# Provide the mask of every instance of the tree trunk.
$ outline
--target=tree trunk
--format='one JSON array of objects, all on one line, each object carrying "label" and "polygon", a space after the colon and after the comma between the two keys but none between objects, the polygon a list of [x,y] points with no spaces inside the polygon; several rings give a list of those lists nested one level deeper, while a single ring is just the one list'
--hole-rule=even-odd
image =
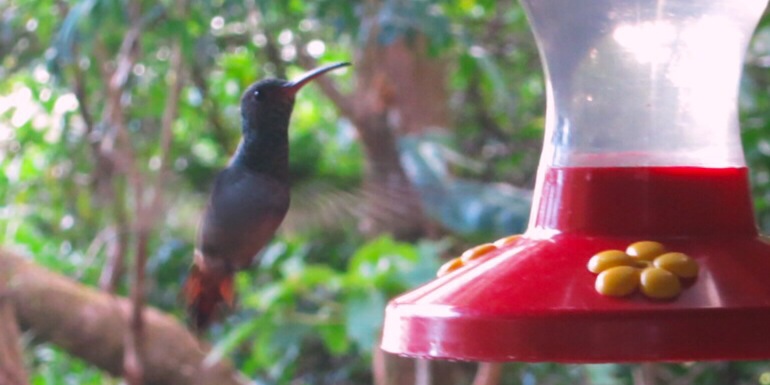
[{"label": "tree trunk", "polygon": [[21,351],[19,337],[20,333],[13,306],[9,293],[3,280],[0,280],[0,384],[5,385],[24,385],[28,384],[26,372],[24,366],[23,357]]},{"label": "tree trunk", "polygon": [[400,161],[397,145],[398,137],[403,135],[424,133],[431,130],[444,129],[449,125],[448,94],[446,83],[446,62],[440,57],[429,57],[427,51],[427,39],[420,34],[408,41],[404,36],[385,46],[377,42],[377,28],[373,21],[368,41],[357,55],[356,70],[356,86],[351,101],[352,121],[357,129],[366,154],[367,169],[363,186],[368,194],[367,213],[363,229],[368,234],[389,233],[400,239],[414,239],[425,234],[427,223],[418,194],[408,179]]},{"label": "tree trunk", "polygon": [[[131,304],[128,299],[108,294],[83,285],[38,266],[11,252],[0,249],[0,283],[7,285],[6,295],[16,313],[21,327],[33,333],[38,339],[55,344],[72,354],[116,376],[122,375],[123,365],[124,337],[127,333]],[[244,385],[248,382],[227,363],[206,361],[208,347],[204,346],[182,325],[172,317],[152,308],[145,308],[144,313],[146,339],[145,344],[144,380],[147,385],[207,385]]]}]

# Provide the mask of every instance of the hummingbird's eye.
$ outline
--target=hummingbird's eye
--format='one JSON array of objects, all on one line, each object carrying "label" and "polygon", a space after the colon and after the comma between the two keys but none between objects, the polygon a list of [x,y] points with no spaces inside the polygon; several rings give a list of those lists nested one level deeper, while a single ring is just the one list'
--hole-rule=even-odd
[{"label": "hummingbird's eye", "polygon": [[255,90],[253,94],[253,98],[258,101],[260,101],[264,99],[264,93],[262,93],[258,90]]}]

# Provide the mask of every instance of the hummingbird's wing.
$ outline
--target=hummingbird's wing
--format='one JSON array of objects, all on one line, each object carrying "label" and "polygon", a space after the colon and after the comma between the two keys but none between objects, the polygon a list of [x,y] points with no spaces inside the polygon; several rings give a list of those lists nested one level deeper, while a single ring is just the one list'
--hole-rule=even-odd
[{"label": "hummingbird's wing", "polygon": [[252,172],[244,167],[232,165],[219,173],[200,226],[197,245],[204,258],[204,262],[208,268],[220,267],[229,270],[246,268],[250,265],[254,257],[270,240],[286,214],[289,205],[290,197],[288,185],[269,176]]}]

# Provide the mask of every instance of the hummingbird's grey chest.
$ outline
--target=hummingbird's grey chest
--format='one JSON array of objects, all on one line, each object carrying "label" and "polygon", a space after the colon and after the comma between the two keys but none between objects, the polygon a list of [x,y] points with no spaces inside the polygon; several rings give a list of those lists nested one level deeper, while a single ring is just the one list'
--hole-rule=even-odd
[{"label": "hummingbird's grey chest", "polygon": [[269,175],[258,173],[237,165],[231,165],[220,174],[215,184],[200,227],[198,238],[198,246],[202,253],[213,263],[218,260],[227,269],[247,267],[255,256],[270,240],[285,216],[290,204],[290,194],[288,184]]}]

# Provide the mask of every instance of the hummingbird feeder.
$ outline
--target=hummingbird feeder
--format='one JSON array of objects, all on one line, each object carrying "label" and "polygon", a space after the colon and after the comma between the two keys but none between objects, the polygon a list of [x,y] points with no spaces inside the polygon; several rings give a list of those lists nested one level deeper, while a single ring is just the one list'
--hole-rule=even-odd
[{"label": "hummingbird feeder", "polygon": [[545,138],[530,223],[526,233],[476,247],[444,266],[441,277],[391,301],[386,311],[382,348],[387,351],[410,356],[481,361],[614,362],[770,359],[770,345],[766,339],[770,316],[770,241],[757,232],[738,123],[737,98],[744,53],[768,0],[589,0],[523,0],[545,68],[547,105]]}]

